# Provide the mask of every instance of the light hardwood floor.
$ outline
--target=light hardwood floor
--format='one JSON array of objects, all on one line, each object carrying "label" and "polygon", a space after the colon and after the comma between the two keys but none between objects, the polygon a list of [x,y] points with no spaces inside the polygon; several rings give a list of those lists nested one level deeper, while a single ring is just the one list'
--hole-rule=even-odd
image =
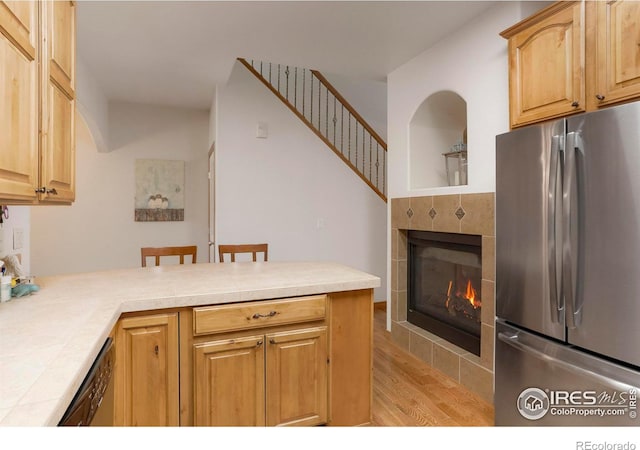
[{"label": "light hardwood floor", "polygon": [[490,426],[494,424],[494,411],[493,406],[471,391],[452,380],[442,373],[434,369],[393,343],[390,333],[385,330],[386,322],[386,311],[375,308],[374,317],[373,418],[372,426]]}]

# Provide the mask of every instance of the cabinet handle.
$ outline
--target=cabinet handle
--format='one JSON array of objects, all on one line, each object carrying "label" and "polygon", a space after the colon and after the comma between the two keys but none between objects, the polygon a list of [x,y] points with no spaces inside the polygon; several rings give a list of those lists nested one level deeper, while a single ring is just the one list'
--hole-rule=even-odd
[{"label": "cabinet handle", "polygon": [[577,101],[573,101],[575,102],[572,102],[571,106],[575,108],[579,107],[579,102]]},{"label": "cabinet handle", "polygon": [[159,354],[159,346],[157,345],[155,345],[154,351],[156,356],[160,355]]},{"label": "cabinet handle", "polygon": [[53,188],[39,187],[41,188],[35,189],[36,194],[37,193],[48,194],[54,195],[58,195],[57,189]]},{"label": "cabinet handle", "polygon": [[252,316],[253,319],[266,318],[275,316],[277,313],[278,312],[271,310],[268,314],[264,314],[256,313]]},{"label": "cabinet handle", "polygon": [[597,100],[602,101],[605,99],[605,96],[601,95],[602,94],[597,94],[596,96]]}]

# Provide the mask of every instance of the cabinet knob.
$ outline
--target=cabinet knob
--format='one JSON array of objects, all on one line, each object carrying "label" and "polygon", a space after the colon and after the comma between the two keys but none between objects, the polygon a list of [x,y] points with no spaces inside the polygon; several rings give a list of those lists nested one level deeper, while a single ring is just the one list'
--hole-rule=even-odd
[{"label": "cabinet knob", "polygon": [[57,195],[58,195],[57,190],[54,188],[50,189],[46,189],[45,192],[46,194]]},{"label": "cabinet knob", "polygon": [[258,342],[257,340],[256,347],[260,347],[263,343],[262,339],[261,341],[260,339]]},{"label": "cabinet knob", "polygon": [[46,188],[45,187],[41,187],[36,189],[35,188],[35,193],[44,193],[46,192]]},{"label": "cabinet knob", "polygon": [[573,101],[575,102],[572,102],[571,106],[575,108],[579,107],[579,102],[577,101]]},{"label": "cabinet knob", "polygon": [[154,352],[157,357],[159,354],[159,346],[157,345],[155,345]]},{"label": "cabinet knob", "polygon": [[606,97],[600,94],[597,94],[596,97],[599,101],[603,101],[605,98]]},{"label": "cabinet knob", "polygon": [[270,338],[269,342],[271,343],[269,344],[275,344],[276,342],[274,338]]}]

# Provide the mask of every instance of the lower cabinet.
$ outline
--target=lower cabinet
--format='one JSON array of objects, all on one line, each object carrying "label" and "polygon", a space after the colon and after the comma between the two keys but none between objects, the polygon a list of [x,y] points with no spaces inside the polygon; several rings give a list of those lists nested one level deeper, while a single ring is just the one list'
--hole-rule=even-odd
[{"label": "lower cabinet", "polygon": [[115,426],[287,426],[335,425],[342,426],[365,425],[371,422],[372,388],[372,326],[373,312],[372,289],[322,295],[179,309],[124,315],[115,327],[116,355],[115,380]]},{"label": "lower cabinet", "polygon": [[327,423],[327,328],[324,326],[242,337],[215,340],[194,344],[194,426],[247,426],[316,425]]},{"label": "lower cabinet", "polygon": [[122,318],[116,328],[115,402],[115,418],[114,422],[116,426],[179,426],[179,353],[178,330],[178,313],[168,313]]}]

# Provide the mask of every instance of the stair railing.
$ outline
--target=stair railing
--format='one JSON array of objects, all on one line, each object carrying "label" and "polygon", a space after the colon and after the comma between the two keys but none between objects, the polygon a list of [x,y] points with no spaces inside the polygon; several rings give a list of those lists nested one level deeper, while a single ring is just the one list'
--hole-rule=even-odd
[{"label": "stair railing", "polygon": [[377,195],[386,202],[386,176],[387,146],[385,142],[361,116],[328,81],[322,74],[315,70],[285,65],[242,59],[237,59],[264,84],[287,106],[368,185],[372,188]]}]

